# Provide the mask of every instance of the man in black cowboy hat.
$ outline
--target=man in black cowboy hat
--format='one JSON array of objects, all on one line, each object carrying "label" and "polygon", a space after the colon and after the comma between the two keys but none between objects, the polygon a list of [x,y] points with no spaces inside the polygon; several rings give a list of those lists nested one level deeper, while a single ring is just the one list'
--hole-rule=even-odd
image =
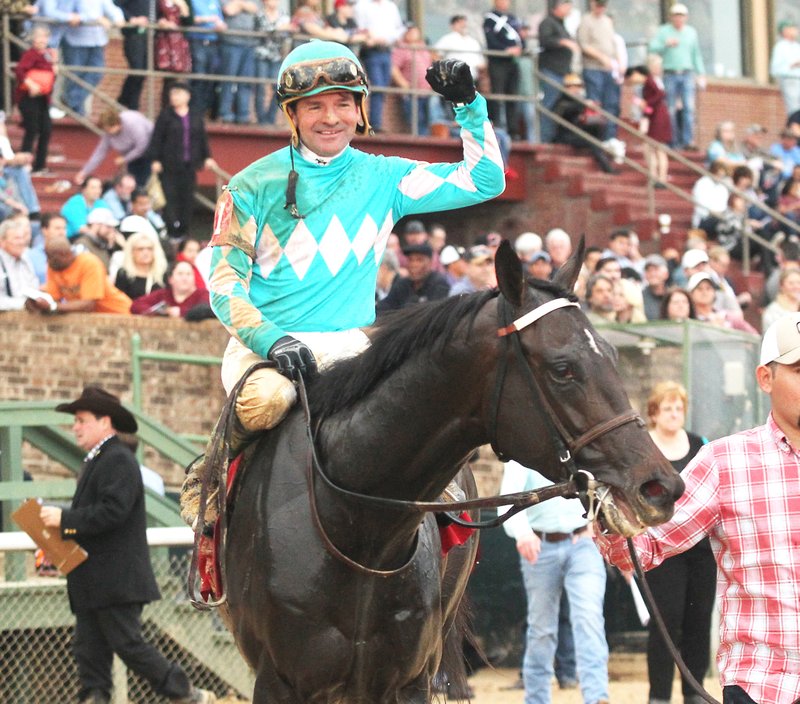
[{"label": "man in black cowboy hat", "polygon": [[73,432],[80,447],[87,453],[70,509],[45,506],[41,508],[41,517],[46,527],[60,529],[62,537],[76,540],[88,553],[88,559],[67,576],[68,596],[76,621],[73,647],[80,681],[79,701],[88,704],[108,704],[112,687],[112,660],[115,652],[135,672],[148,680],[156,693],[176,702],[211,704],[216,700],[213,694],[193,687],[181,668],[168,660],[142,636],[141,612],[144,604],[160,599],[160,595],[149,559],[143,486],[138,462],[129,448],[117,436],[118,432],[135,433],[138,427],[134,416],[122,405],[117,397],[97,386],[87,386],[77,400],[56,406],[57,411],[74,414]]}]

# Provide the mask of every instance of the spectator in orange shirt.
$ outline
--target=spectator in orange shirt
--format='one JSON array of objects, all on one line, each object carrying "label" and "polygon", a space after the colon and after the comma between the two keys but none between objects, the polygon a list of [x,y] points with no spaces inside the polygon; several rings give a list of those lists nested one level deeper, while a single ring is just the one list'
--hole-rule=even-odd
[{"label": "spectator in orange shirt", "polygon": [[43,299],[29,300],[25,305],[29,310],[45,312],[87,312],[129,314],[132,300],[108,281],[107,273],[101,259],[87,251],[75,255],[67,238],[57,238],[48,242],[45,247],[48,262],[47,277],[43,290],[55,301],[54,305]]},{"label": "spectator in orange shirt", "polygon": [[417,101],[417,135],[427,135],[429,131],[429,105],[431,94],[425,76],[427,68],[432,64],[433,56],[425,47],[425,42],[418,26],[412,25],[406,31],[399,43],[393,48],[391,58],[392,63],[391,76],[394,83],[401,88],[407,91],[425,91],[420,95],[403,95],[402,100],[404,115],[413,132],[413,102]]}]

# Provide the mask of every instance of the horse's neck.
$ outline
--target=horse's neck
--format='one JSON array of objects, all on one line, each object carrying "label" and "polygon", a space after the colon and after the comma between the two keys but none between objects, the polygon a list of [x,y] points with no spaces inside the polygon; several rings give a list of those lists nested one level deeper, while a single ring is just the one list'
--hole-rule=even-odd
[{"label": "horse's neck", "polygon": [[323,426],[321,447],[330,476],[349,488],[362,492],[407,499],[433,499],[455,474],[474,448],[487,441],[482,415],[481,399],[490,365],[487,352],[472,342],[465,341],[458,350],[435,359],[412,359],[402,366],[371,393],[346,412],[328,420]]}]

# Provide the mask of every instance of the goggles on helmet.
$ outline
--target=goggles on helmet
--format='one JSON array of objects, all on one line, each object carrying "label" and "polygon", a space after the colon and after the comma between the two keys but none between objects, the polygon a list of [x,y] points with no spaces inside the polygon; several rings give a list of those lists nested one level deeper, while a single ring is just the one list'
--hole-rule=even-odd
[{"label": "goggles on helmet", "polygon": [[366,93],[367,87],[366,75],[356,62],[346,57],[338,57],[298,63],[287,67],[280,76],[277,91],[278,97],[282,102],[302,97],[311,92],[320,92],[326,88],[363,89],[356,91]]}]

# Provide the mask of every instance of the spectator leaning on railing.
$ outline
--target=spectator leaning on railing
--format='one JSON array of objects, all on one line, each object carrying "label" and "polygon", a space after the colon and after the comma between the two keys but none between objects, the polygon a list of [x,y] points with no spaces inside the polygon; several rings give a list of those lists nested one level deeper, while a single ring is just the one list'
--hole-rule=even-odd
[{"label": "spectator leaning on railing", "polygon": [[276,80],[283,54],[283,43],[286,33],[291,30],[290,17],[281,10],[279,0],[264,0],[256,19],[256,27],[261,36],[260,43],[255,47],[256,75],[260,80],[255,89],[255,110],[257,122],[262,125],[274,125],[278,107],[274,82],[267,87],[264,79]]},{"label": "spectator leaning on railing", "polygon": [[221,73],[227,77],[222,83],[219,110],[219,118],[226,123],[249,124],[251,110],[252,84],[245,82],[235,82],[232,77],[251,78],[255,76],[255,49],[259,39],[252,35],[235,34],[230,30],[253,32],[256,28],[256,18],[260,5],[254,0],[227,0],[222,7],[228,30],[221,35]]},{"label": "spectator leaning on railing", "polygon": [[[109,39],[108,30],[113,26],[121,26],[124,22],[123,11],[110,0],[72,0],[72,10],[80,19],[80,24],[67,26],[61,45],[63,64],[70,66],[102,69],[105,65],[105,49]],[[86,115],[86,101],[90,94],[90,90],[67,78],[62,97],[64,103],[80,116]],[[103,77],[103,71],[83,71],[73,69],[75,76],[94,88],[99,84]]]},{"label": "spectator leaning on railing", "polygon": [[[115,0],[115,4],[121,9],[129,26],[122,28],[124,54],[129,68],[133,70],[143,70],[147,68],[147,46],[148,40],[146,29],[149,22],[150,0]],[[119,103],[131,110],[138,110],[142,88],[144,84],[145,76],[141,75],[127,74],[118,98]]]},{"label": "spectator leaning on railing", "polygon": [[14,220],[6,220],[0,226],[0,311],[20,310],[24,307],[26,299],[25,291],[29,289],[38,289],[39,281],[32,264],[27,256],[28,250],[28,239],[21,223]]}]

